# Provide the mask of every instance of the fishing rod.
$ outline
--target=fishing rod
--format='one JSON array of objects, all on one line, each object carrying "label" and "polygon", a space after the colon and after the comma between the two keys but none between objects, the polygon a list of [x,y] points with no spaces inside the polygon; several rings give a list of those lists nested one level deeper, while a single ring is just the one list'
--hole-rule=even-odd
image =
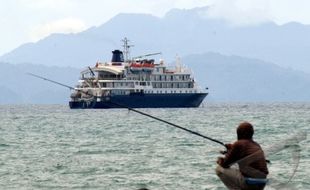
[{"label": "fishing rod", "polygon": [[[212,138],[201,134],[197,132],[183,127],[170,122],[159,118],[143,112],[133,108],[131,108],[125,105],[113,102],[110,99],[109,102],[110,103],[121,108],[125,108],[129,110],[140,114],[162,122],[172,126],[190,133],[203,138],[214,142],[219,144],[223,146],[227,149],[226,145],[222,142],[218,140]],[[71,90],[75,90],[88,95],[92,95],[93,97],[97,98],[98,96],[93,95],[78,89],[72,87],[58,82],[35,74],[29,73],[27,73],[27,74],[32,76],[38,78],[51,82],[55,84],[61,85],[61,86],[69,88]]]},{"label": "fishing rod", "polygon": [[56,81],[54,81],[50,79],[48,79],[44,77],[31,73],[27,73],[27,74],[32,76],[38,78],[51,82],[55,84],[61,85],[61,86],[69,88],[71,90],[76,90],[76,89],[70,86],[60,83]]},{"label": "fishing rod", "polygon": [[88,68],[90,71],[93,77],[95,76],[95,75],[92,69],[88,66]]},{"label": "fishing rod", "polygon": [[186,131],[190,133],[201,137],[217,143],[223,145],[225,147],[226,147],[224,143],[220,141],[209,137],[201,134],[197,132],[191,130],[175,124],[165,120],[159,118],[143,112],[120,104],[113,102],[110,101],[110,103],[129,110],[140,114],[154,119],[170,125],[180,129]]},{"label": "fishing rod", "polygon": [[[203,138],[214,142],[219,144],[223,146],[227,149],[226,145],[222,142],[218,140],[209,137],[183,127],[151,115],[135,109],[128,107],[128,106],[117,103],[110,101],[108,102],[110,103],[121,108],[125,108],[129,110],[140,114],[151,118],[162,122],[172,126],[190,133]],[[27,73],[27,74],[37,78],[39,78],[70,89],[71,90],[73,90],[78,91],[87,95],[91,95],[96,98],[99,97],[94,95],[72,87],[50,79],[34,74],[30,73],[29,73]],[[294,169],[292,174],[287,182],[283,183],[278,184],[280,185],[275,185],[276,188],[280,188],[285,187],[290,183],[297,170],[299,163],[300,155],[298,153],[297,159],[297,163]],[[287,145],[286,145],[282,147],[272,147],[268,150],[266,151],[266,155],[278,152],[287,147]],[[304,135],[298,135],[297,137],[301,136],[300,140],[297,140],[298,143],[302,140],[306,139],[305,133],[302,134]],[[266,160],[267,163],[270,163],[270,160]],[[284,143],[278,143],[282,145]],[[225,150],[221,152],[225,153]]]}]

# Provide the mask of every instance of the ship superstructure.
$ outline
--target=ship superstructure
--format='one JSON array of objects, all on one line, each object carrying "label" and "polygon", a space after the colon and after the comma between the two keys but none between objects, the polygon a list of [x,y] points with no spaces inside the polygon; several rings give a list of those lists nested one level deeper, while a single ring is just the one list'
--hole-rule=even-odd
[{"label": "ship superstructure", "polygon": [[133,108],[162,108],[185,107],[198,107],[201,103],[208,93],[198,87],[194,79],[190,70],[183,66],[178,59],[175,68],[168,68],[163,60],[156,63],[154,59],[145,59],[148,57],[159,53],[145,55],[133,58],[129,58],[129,48],[128,41],[125,37],[124,41],[124,51],[116,50],[112,51],[113,54],[111,62],[101,63],[103,62],[97,62],[94,67],[89,67],[81,72],[79,83],[76,87],[76,91],[71,94],[70,108],[121,108],[117,105],[122,105]]}]

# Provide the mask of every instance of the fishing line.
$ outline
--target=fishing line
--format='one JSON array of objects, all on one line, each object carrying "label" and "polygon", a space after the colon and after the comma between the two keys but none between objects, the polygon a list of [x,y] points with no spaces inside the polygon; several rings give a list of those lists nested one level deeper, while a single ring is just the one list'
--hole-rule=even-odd
[{"label": "fishing line", "polygon": [[272,145],[264,150],[266,156],[270,156],[280,152],[284,150],[289,150],[291,151],[293,168],[286,181],[282,182],[278,179],[276,177],[270,176],[271,180],[270,186],[276,189],[282,189],[280,190],[287,189],[291,190],[295,189],[299,189],[294,186],[294,185],[290,184],[292,181],[298,169],[301,156],[301,150],[302,150],[299,144],[299,143],[307,138],[307,134],[306,131],[300,131],[294,135],[281,141],[278,141],[276,144]]},{"label": "fishing line", "polygon": [[[121,108],[125,108],[129,110],[151,118],[162,122],[172,126],[190,133],[208,140],[212,141],[221,145],[225,147],[226,148],[225,144],[222,142],[216,139],[203,135],[199,133],[175,124],[159,118],[143,112],[129,107],[128,106],[113,102],[111,100],[107,100],[107,102],[112,104],[116,106]],[[55,84],[61,85],[61,86],[69,88],[71,90],[73,90],[78,91],[87,95],[91,95],[96,98],[101,98],[97,96],[89,93],[82,90],[76,89],[72,87],[58,82],[35,74],[29,73],[27,73],[27,74],[32,76],[38,78],[51,82]]]},{"label": "fishing line", "polygon": [[[301,148],[299,144],[302,141],[306,139],[306,132],[300,132],[290,137],[280,141],[277,141],[277,143],[270,146],[264,149],[264,153],[266,157],[271,156],[283,151],[283,150],[287,150],[291,151],[292,159],[292,168],[291,172],[285,173],[289,176],[288,177],[284,182],[277,178],[280,178],[276,176],[271,172],[268,176],[268,182],[267,184],[271,187],[275,189],[288,189],[290,190],[297,189],[294,185],[290,184],[292,181],[297,171],[299,165]],[[250,155],[235,162],[234,164],[238,163],[238,164],[243,162],[245,165],[245,163],[249,164],[254,162],[258,160],[260,158],[255,155],[259,155],[259,151]],[[246,169],[253,171],[256,169],[250,167]],[[257,169],[256,172],[260,172]]]}]

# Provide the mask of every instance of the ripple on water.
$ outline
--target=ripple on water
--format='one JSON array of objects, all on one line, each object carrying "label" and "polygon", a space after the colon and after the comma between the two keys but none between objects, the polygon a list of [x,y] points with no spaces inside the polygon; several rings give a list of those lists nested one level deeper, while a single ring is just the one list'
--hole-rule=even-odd
[{"label": "ripple on water", "polygon": [[[102,110],[71,110],[66,106],[50,105],[52,106],[25,106],[0,106],[0,119],[2,123],[0,127],[0,185],[2,189],[112,189],[125,190],[146,187],[150,189],[202,189],[221,190],[225,188],[214,173],[215,161],[222,147],[217,144],[195,136],[137,114],[123,109]],[[256,129],[255,138],[264,148],[278,143],[298,130],[309,131],[310,104],[297,103],[253,104],[230,104],[210,104],[203,108],[193,109],[140,109],[145,112],[193,130],[224,142],[231,142],[235,140],[235,127],[242,121],[246,120],[252,122]],[[272,163],[269,167],[271,176],[283,182],[288,179],[294,165],[291,152],[287,150],[268,156]],[[310,158],[309,143],[309,138],[301,143],[301,157],[298,170],[291,183],[301,190],[310,189],[308,167]]]}]

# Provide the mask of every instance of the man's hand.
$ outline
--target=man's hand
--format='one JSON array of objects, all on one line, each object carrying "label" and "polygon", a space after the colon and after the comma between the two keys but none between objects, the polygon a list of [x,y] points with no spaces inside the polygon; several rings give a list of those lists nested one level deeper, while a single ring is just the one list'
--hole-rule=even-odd
[{"label": "man's hand", "polygon": [[228,152],[228,151],[232,149],[232,144],[225,144],[226,150],[222,151],[219,152],[224,155]]},{"label": "man's hand", "polygon": [[228,151],[231,150],[233,145],[231,144],[225,144],[225,146]]},{"label": "man's hand", "polygon": [[224,158],[222,157],[218,157],[217,161],[217,165],[218,164],[222,166],[223,161],[224,163]]}]

